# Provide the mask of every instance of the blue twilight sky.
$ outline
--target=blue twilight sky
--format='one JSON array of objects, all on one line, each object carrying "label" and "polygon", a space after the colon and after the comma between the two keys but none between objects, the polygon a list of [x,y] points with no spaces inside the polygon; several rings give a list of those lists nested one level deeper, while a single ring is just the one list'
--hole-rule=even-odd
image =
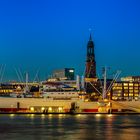
[{"label": "blue twilight sky", "polygon": [[122,70],[122,76],[131,75],[140,75],[140,0],[37,0],[1,0],[0,3],[0,64],[6,64],[6,70],[4,75],[4,79],[16,79],[17,77],[14,68],[20,68],[22,72],[28,71],[32,80],[39,68],[40,70],[40,76],[43,80],[49,75],[53,69],[68,67],[74,67],[77,73],[81,75],[83,74],[85,68],[86,47],[89,36],[89,28],[92,28],[92,33],[95,45],[95,49],[98,74],[101,70],[102,66],[106,65],[112,68],[112,70]]}]

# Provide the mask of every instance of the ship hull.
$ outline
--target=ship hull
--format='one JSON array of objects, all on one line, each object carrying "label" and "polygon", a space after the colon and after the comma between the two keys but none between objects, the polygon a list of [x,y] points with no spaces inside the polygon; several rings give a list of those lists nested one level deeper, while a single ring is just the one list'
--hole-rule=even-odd
[{"label": "ship hull", "polygon": [[62,114],[66,113],[77,114],[81,113],[79,114],[90,113],[88,114],[94,113],[92,114],[101,113],[140,113],[140,101],[124,101],[114,102],[116,101],[109,102],[109,101],[103,104],[100,104],[100,102],[87,102],[80,100],[49,100],[45,98],[0,98],[0,113],[24,113],[49,114]]}]

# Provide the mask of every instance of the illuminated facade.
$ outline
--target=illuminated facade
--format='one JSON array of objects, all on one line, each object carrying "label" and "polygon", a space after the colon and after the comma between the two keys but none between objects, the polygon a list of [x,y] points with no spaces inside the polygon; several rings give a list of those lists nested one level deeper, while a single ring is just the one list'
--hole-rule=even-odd
[{"label": "illuminated facade", "polygon": [[[116,100],[138,100],[140,97],[140,82],[122,81],[115,81],[117,82],[113,83],[112,87],[107,93],[106,97],[107,99]],[[102,99],[102,91],[103,87],[101,86],[101,82],[103,86],[103,82],[102,78],[99,82],[99,79],[95,84],[94,82],[94,86],[97,90],[94,90],[94,92],[92,94],[98,95],[98,90],[101,93],[101,96],[100,96]],[[108,79],[107,82],[107,89],[108,91],[108,87],[110,86],[112,80],[110,79]]]},{"label": "illuminated facade", "polygon": [[133,100],[133,99],[137,100],[139,98],[140,92],[140,82],[134,82],[126,81],[128,82],[120,81],[115,83],[114,83],[110,93],[107,94],[110,94],[111,98],[111,99],[116,100]]},{"label": "illuminated facade", "polygon": [[140,76],[129,76],[127,77],[123,77],[122,76],[121,81],[123,81],[136,82],[140,82]]}]

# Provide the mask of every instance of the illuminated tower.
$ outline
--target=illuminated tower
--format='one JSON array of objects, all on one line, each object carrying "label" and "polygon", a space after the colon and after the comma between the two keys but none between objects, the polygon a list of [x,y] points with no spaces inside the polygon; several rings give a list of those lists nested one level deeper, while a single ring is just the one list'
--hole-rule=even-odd
[{"label": "illuminated tower", "polygon": [[96,64],[94,50],[94,42],[92,40],[91,33],[90,36],[87,46],[87,54],[86,65],[85,78],[86,78],[90,79],[91,77],[91,79],[96,78]]},{"label": "illuminated tower", "polygon": [[87,46],[87,55],[86,62],[85,77],[85,89],[86,93],[91,94],[89,95],[93,98],[92,100],[96,99],[95,100],[97,99],[95,98],[97,94],[96,88],[97,86],[97,82],[98,78],[96,76],[96,64],[94,50],[94,42],[92,40],[91,33],[90,36]]}]

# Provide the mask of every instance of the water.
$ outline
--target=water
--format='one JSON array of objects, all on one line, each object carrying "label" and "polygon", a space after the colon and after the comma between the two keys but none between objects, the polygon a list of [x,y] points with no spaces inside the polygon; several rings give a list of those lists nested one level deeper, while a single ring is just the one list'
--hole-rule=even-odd
[{"label": "water", "polygon": [[139,140],[140,138],[140,115],[86,115],[45,115],[47,116],[41,115],[1,115],[0,113],[0,140],[54,140],[96,140],[100,139],[109,140],[131,140],[131,139],[135,140]]}]

